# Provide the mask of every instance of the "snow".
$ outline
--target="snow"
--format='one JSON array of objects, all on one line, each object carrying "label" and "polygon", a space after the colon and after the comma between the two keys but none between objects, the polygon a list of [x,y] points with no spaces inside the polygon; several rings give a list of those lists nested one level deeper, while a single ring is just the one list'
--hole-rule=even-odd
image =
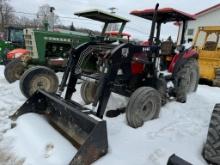
[{"label": "snow", "polygon": [[[39,115],[30,113],[21,116],[16,122],[17,126],[11,131],[7,131],[9,132],[5,135],[10,137],[14,137],[14,144],[16,147],[14,152],[18,153],[22,157],[27,157],[26,163],[31,164],[37,163],[40,164],[44,164],[46,161],[48,165],[50,164],[53,165],[55,161],[57,165],[62,164],[68,164],[72,158],[72,156],[78,151],[63,137],[50,125],[48,123],[46,119]],[[27,159],[30,157],[32,159]]]},{"label": "snow", "polygon": [[[192,163],[198,165],[207,165],[201,155],[203,145],[206,139],[210,117],[215,104],[219,102],[220,98],[220,88],[207,86],[203,85],[199,85],[198,91],[188,96],[187,103],[184,104],[173,101],[165,105],[161,110],[159,119],[153,120],[144,124],[142,128],[134,129],[128,126],[124,114],[114,118],[103,117],[107,122],[109,149],[108,153],[100,159],[93,164],[95,165],[110,165],[114,164],[127,165],[162,165],[166,164],[168,157],[175,153],[175,154]],[[0,164],[16,164],[35,165],[39,164],[46,165],[67,165],[77,151],[62,135],[49,125],[45,118],[36,114],[27,114],[20,117],[16,122],[16,127],[11,130],[11,121],[7,117],[17,110],[26,100],[20,92],[18,82],[11,84],[7,83],[3,76],[4,67],[0,66],[0,152]],[[114,109],[126,105],[128,99],[112,93],[107,109]],[[78,92],[73,97],[74,100],[83,103]],[[5,154],[8,159],[4,159]],[[79,89],[80,85],[76,87]]]}]

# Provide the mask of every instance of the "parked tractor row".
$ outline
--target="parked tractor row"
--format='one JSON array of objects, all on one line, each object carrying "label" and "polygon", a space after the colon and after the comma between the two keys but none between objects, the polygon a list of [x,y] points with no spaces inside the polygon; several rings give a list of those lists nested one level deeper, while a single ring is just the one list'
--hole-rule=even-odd
[{"label": "parked tractor row", "polygon": [[[88,36],[64,34],[48,35],[44,35],[37,31],[25,30],[25,41],[26,47],[30,52],[26,55],[22,55],[17,62],[23,67],[22,72],[17,73],[18,69],[14,69],[11,75],[16,77],[15,80],[20,78],[20,88],[22,92],[28,99],[11,117],[14,121],[20,116],[26,113],[37,113],[45,116],[59,130],[74,144],[78,150],[77,154],[73,158],[70,164],[75,165],[88,165],[95,161],[108,152],[108,144],[106,122],[102,119],[105,114],[112,117],[124,112],[129,126],[135,128],[141,127],[145,122],[155,119],[159,117],[161,107],[171,100],[175,100],[182,103],[187,102],[187,95],[192,92],[196,92],[199,80],[199,65],[198,61],[199,55],[197,51],[191,47],[186,49],[184,45],[184,38],[186,23],[189,20],[195,20],[193,16],[171,8],[165,8],[159,9],[159,4],[153,9],[135,10],[130,13],[133,15],[151,21],[150,35],[147,44],[143,45],[139,45],[126,40],[121,39],[123,29],[128,20],[118,16],[97,10],[75,13],[76,15],[98,21],[105,22],[104,27],[100,36],[92,35]],[[162,42],[160,35],[162,25],[168,22],[179,22],[183,23],[181,42],[178,47],[170,40]],[[111,93],[115,93],[129,98],[128,104],[122,109],[110,111],[106,113],[106,109]],[[78,80],[82,81],[81,90],[81,94],[82,98],[86,104],[92,104],[92,109],[78,103],[71,98],[75,92]],[[122,23],[116,38],[106,35],[106,30],[109,23]],[[58,72],[58,63],[64,71],[63,77],[59,86],[58,79],[55,73],[51,68]],[[187,162],[174,156],[168,163],[171,165],[180,165]],[[7,69],[14,68],[6,66],[6,75],[10,75]],[[54,69],[52,64],[55,64]]]},{"label": "parked tractor row", "polygon": [[[50,69],[44,66],[33,67],[27,70],[22,76],[20,86],[23,93],[29,100],[10,118],[15,119],[23,114],[31,112],[42,114],[48,117],[49,120],[66,134],[73,143],[80,147],[70,164],[90,164],[103,155],[107,153],[108,149],[106,122],[102,119],[105,113],[107,104],[110,96],[112,92],[125,96],[130,98],[128,104],[125,108],[126,117],[128,125],[134,128],[141,127],[145,122],[159,117],[161,105],[174,98],[178,101],[183,103],[186,102],[188,93],[196,91],[199,77],[198,64],[198,53],[191,48],[185,49],[183,45],[184,35],[182,35],[181,44],[178,48],[177,54],[171,41],[160,42],[160,31],[162,23],[177,21],[181,21],[185,24],[187,20],[194,20],[193,16],[185,14],[172,8],[158,9],[159,5],[158,3],[155,9],[151,9],[131,12],[131,14],[151,21],[152,23],[148,45],[139,45],[129,42],[114,42],[117,41],[104,36],[108,23],[121,23],[120,34],[128,20],[100,11],[89,11],[76,13],[76,15],[101,21],[105,23],[101,36],[96,36],[90,41],[71,49],[60,85],[55,95],[56,88],[54,87],[57,82],[56,74]],[[76,90],[76,85],[78,80],[82,80],[81,93],[82,97],[87,104],[91,103],[94,109],[89,109],[71,99],[73,94]],[[95,66],[93,70],[87,69],[90,65]],[[66,89],[64,97],[63,96],[64,89]],[[163,73],[168,70],[168,74]]]},{"label": "parked tractor row", "polygon": [[[55,72],[59,71],[63,71],[67,61],[68,52],[71,47],[76,47],[81,44],[85,42],[90,41],[94,39],[93,35],[84,33],[67,31],[66,33],[62,32],[50,32],[41,30],[25,29],[12,27],[8,27],[5,33],[6,38],[7,36],[7,41],[0,40],[0,45],[1,48],[0,53],[0,64],[5,63],[3,64],[11,63],[7,65],[6,64],[5,75],[6,80],[10,83],[20,79],[25,70],[33,66],[39,65],[46,66],[54,70]],[[200,74],[200,80],[207,82],[215,86],[219,86],[220,67],[220,63],[218,62],[220,58],[220,50],[218,46],[219,42],[219,37],[220,27],[216,26],[205,26],[203,27],[199,27],[196,35],[193,41],[192,47],[200,54],[199,62]],[[130,35],[122,32],[125,25],[124,23],[120,30],[121,32],[106,32],[105,25],[100,36],[112,38],[118,38],[121,42],[129,41]],[[166,51],[166,46],[163,46],[161,50]],[[94,69],[95,65],[91,65],[89,69]],[[172,43],[172,46],[176,47],[176,44]],[[127,39],[123,39],[123,37],[127,37]],[[104,20],[97,20],[102,22]],[[89,18],[95,20],[91,17]],[[14,50],[14,48],[18,48]],[[21,48],[24,47],[25,49]]]}]

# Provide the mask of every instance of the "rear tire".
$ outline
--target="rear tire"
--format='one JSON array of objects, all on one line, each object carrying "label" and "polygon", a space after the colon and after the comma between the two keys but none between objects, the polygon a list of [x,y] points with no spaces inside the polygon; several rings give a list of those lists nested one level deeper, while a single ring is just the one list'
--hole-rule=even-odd
[{"label": "rear tire", "polygon": [[161,98],[159,93],[154,89],[150,87],[140,87],[131,95],[130,99],[126,108],[126,118],[129,126],[130,126],[134,128],[141,127],[144,123],[145,122],[159,117],[160,110],[161,104]]},{"label": "rear tire", "polygon": [[220,104],[216,104],[212,114],[208,131],[207,139],[203,149],[203,155],[206,160],[210,163],[213,164],[220,165]]},{"label": "rear tire", "polygon": [[181,68],[174,76],[174,82],[176,94],[177,101],[182,102],[182,103],[186,102],[186,95],[189,93],[195,92],[197,90],[199,79],[199,72],[198,61],[195,59],[189,59],[186,64],[184,64]]},{"label": "rear tire", "polygon": [[49,93],[54,93],[57,91],[59,83],[58,78],[53,70],[43,66],[36,66],[27,70],[22,76],[20,80],[20,89],[23,95],[27,98],[28,98],[34,94],[34,91],[35,93],[37,89],[42,89]]},{"label": "rear tire", "polygon": [[188,91],[189,93],[196,92],[198,87],[199,81],[199,70],[198,61],[195,59],[190,59],[189,62],[188,66],[189,65],[190,67],[190,72],[189,76],[190,74],[189,86]]},{"label": "rear tire", "polygon": [[81,86],[80,93],[82,98],[86,105],[87,105],[93,102],[94,100],[97,88],[97,84],[95,82],[89,81],[83,81],[82,85]]},{"label": "rear tire", "polygon": [[15,82],[15,81],[20,79],[25,70],[25,66],[23,62],[18,59],[15,59],[9,62],[9,63],[5,65],[4,75],[6,79],[9,83],[11,83]]}]

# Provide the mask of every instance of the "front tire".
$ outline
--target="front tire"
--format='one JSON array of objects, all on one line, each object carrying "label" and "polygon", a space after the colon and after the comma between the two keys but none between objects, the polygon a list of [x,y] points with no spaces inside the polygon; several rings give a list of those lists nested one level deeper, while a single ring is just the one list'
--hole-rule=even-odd
[{"label": "front tire", "polygon": [[42,89],[49,93],[54,93],[57,91],[59,83],[58,78],[53,70],[43,66],[36,66],[27,70],[22,76],[20,80],[20,89],[23,95],[27,98],[31,97],[38,89]]},{"label": "front tire", "polygon": [[159,93],[154,89],[150,87],[140,87],[131,95],[130,99],[126,108],[126,118],[129,126],[133,127],[134,128],[141,127],[144,123],[145,122],[159,117],[160,110],[161,104],[161,98]]},{"label": "front tire", "polygon": [[25,66],[23,62],[18,59],[15,59],[9,62],[9,63],[5,65],[4,75],[6,79],[9,83],[11,83],[15,82],[15,81],[20,79],[25,70]]}]

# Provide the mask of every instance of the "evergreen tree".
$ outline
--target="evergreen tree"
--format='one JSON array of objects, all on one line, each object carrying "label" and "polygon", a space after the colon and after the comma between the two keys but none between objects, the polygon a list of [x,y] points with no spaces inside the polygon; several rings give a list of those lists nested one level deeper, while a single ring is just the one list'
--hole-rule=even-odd
[{"label": "evergreen tree", "polygon": [[70,31],[76,31],[75,26],[74,28],[73,21],[70,27]]}]

